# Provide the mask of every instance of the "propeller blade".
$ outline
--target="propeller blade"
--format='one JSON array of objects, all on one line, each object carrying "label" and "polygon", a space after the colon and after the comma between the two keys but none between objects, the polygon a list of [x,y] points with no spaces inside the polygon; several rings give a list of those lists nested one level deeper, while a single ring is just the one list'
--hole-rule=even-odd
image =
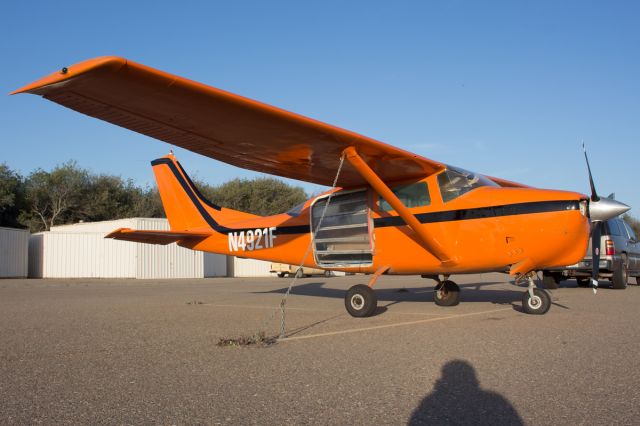
[{"label": "propeller blade", "polygon": [[591,282],[594,293],[597,294],[599,271],[601,236],[601,229],[603,222],[598,221],[593,223],[593,227],[591,236],[592,254],[592,275]]},{"label": "propeller blade", "polygon": [[590,184],[591,190],[591,200],[594,201],[599,201],[599,197],[596,191],[595,186],[592,175],[588,158],[587,153],[585,146],[583,141],[583,150],[588,170]]}]

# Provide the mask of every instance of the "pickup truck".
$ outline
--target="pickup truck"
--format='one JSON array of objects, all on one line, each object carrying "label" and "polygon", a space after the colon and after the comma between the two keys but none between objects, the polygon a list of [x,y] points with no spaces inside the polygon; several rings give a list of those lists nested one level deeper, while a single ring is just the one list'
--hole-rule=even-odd
[{"label": "pickup truck", "polygon": [[281,278],[288,276],[309,277],[313,275],[322,275],[326,277],[332,276],[331,271],[307,267],[298,268],[298,266],[280,263],[271,263],[271,273],[277,273],[277,276]]}]

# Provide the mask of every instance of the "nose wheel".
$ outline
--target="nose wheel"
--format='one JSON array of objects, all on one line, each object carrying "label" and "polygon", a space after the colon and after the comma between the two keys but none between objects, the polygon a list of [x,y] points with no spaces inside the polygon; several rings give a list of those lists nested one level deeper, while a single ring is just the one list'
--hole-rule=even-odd
[{"label": "nose wheel", "polygon": [[527,291],[523,294],[522,301],[523,311],[528,314],[541,315],[547,313],[551,306],[551,298],[548,292],[542,289],[536,288],[533,279],[533,274],[530,273],[525,276],[529,283]]},{"label": "nose wheel", "polygon": [[533,291],[533,297],[528,290],[523,294],[522,303],[524,312],[528,314],[532,314],[541,315],[546,313],[549,309],[551,305],[551,300],[549,294],[545,290],[536,288]]}]

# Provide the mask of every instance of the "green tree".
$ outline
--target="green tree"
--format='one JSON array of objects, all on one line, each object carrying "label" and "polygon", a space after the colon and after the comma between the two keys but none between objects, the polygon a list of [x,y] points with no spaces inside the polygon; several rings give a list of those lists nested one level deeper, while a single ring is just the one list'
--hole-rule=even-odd
[{"label": "green tree", "polygon": [[17,173],[12,170],[4,163],[0,165],[0,226],[15,227],[21,227],[19,220],[20,211],[25,208],[26,204],[24,190],[24,182],[22,177]]},{"label": "green tree", "polygon": [[217,186],[210,186],[196,181],[199,190],[212,202],[224,207],[260,215],[271,215],[284,212],[306,200],[307,196],[303,188],[289,185],[279,179],[271,178],[255,178],[253,179],[235,179]]},{"label": "green tree", "polygon": [[153,187],[146,187],[144,188],[136,187],[132,198],[129,213],[129,217],[165,218],[165,214],[157,188]]},{"label": "green tree", "polygon": [[90,182],[90,175],[87,170],[79,168],[75,162],[70,161],[49,172],[39,169],[31,173],[25,181],[25,191],[28,207],[22,213],[20,217],[22,222],[30,228],[32,232],[48,230],[53,226],[58,224],[71,223],[87,219],[87,212],[89,208],[87,204]]},{"label": "green tree", "polygon": [[119,176],[107,175],[90,175],[89,189],[85,202],[85,207],[86,220],[93,221],[98,221],[132,217],[163,217],[164,213],[157,190],[148,187],[142,188],[135,185],[132,180],[125,180]]}]

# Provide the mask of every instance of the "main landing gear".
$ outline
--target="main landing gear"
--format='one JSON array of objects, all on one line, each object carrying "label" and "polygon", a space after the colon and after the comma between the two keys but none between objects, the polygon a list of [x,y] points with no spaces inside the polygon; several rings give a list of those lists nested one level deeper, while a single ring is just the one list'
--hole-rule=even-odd
[{"label": "main landing gear", "polygon": [[367,317],[372,315],[375,311],[377,307],[377,297],[374,290],[366,285],[360,284],[351,287],[347,292],[345,299],[345,306],[349,314],[354,317]]},{"label": "main landing gear", "polygon": [[455,306],[459,304],[460,296],[460,288],[456,283],[448,279],[450,275],[443,275],[444,280],[440,280],[440,276],[430,277],[436,280],[437,284],[434,289],[434,301],[437,306]]}]

